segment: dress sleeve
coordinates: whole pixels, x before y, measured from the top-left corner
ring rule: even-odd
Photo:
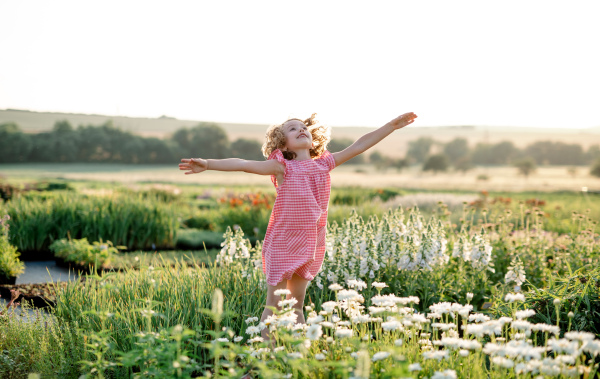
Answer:
[[[324,167],[329,171],[333,170],[336,167],[335,160],[332,154],[327,150],[325,150],[321,155],[320,157],[316,159],[317,162]]]
[[[280,149],[276,149],[271,152],[271,153],[267,159],[268,160],[275,159],[281,163],[284,164],[285,168],[284,175],[284,181],[287,176],[288,170],[288,168],[286,160],[283,156],[283,155]],[[275,175],[271,175],[271,180],[277,189],[278,185]]]

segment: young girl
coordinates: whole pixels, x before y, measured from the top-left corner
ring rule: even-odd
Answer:
[[[412,123],[417,116],[410,112],[397,117],[378,129],[362,136],[350,146],[340,152],[332,153],[325,149],[330,139],[330,131],[315,120],[315,114],[305,120],[294,118],[268,128],[262,150],[264,156],[269,158],[265,161],[254,161],[235,158],[221,159],[203,159],[199,158],[183,159],[179,166],[180,170],[188,170],[185,174],[199,173],[206,170],[241,171],[262,175],[270,175],[277,194],[262,247],[262,266],[267,282],[267,306],[278,307],[280,296],[275,295],[276,290],[288,289],[287,299],[295,298],[297,302],[294,306],[298,323],[305,323],[303,312],[304,299],[307,286],[320,270],[324,259],[327,215],[331,184],[329,172],[334,168],[369,149],[394,131]],[[261,318],[261,322],[274,313],[266,306]],[[268,328],[264,327],[260,334],[268,342]]]

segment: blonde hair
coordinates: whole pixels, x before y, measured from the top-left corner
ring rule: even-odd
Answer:
[[[331,132],[329,128],[321,124],[315,119],[316,113],[313,113],[310,118],[303,120],[296,118],[291,118],[280,124],[272,125],[266,131],[265,142],[262,147],[262,152],[265,158],[269,157],[271,153],[277,149],[283,149],[286,145],[286,140],[283,127],[288,121],[295,120],[301,121],[306,125],[308,130],[311,134],[313,143],[313,147],[309,149],[311,158],[320,157],[326,149],[327,145],[331,138]],[[296,158],[296,152],[281,150],[285,159],[290,160]]]

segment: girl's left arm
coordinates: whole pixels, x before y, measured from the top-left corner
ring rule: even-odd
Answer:
[[[408,112],[392,120],[376,130],[365,134],[344,150],[332,154],[335,160],[336,166],[341,164],[362,153],[379,142],[394,131],[402,128],[412,123],[417,116],[417,115],[412,112]]]

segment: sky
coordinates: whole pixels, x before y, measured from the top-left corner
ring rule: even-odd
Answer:
[[[600,40],[600,1],[308,1],[297,2],[285,1],[18,1],[0,0],[0,109],[10,108],[57,112],[88,113],[137,117],[158,117],[165,115],[186,120],[275,124],[292,117],[307,118],[314,112],[322,123],[334,126],[380,126],[403,113],[414,112],[419,116],[410,127],[464,125],[575,128],[600,127]]]

